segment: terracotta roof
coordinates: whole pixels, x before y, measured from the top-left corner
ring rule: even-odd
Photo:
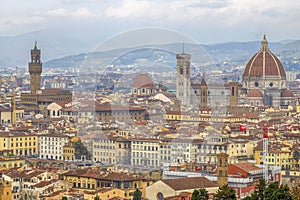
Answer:
[[[52,179],[54,180],[46,181],[42,181],[34,185],[32,186],[36,188],[41,188],[52,184],[60,180]]]
[[[232,164],[243,170],[249,173],[249,172],[259,170],[260,170],[262,169],[256,166],[252,163],[248,162],[241,162],[243,163]]]
[[[154,86],[154,84],[151,78],[146,74],[140,74],[136,76],[132,84],[132,87],[139,88],[143,87],[147,87],[148,89],[148,87],[153,88]]]
[[[12,171],[8,171],[10,172],[4,173],[4,174],[12,178],[16,178],[21,177],[25,178],[30,179],[39,175],[45,172],[45,171],[38,170],[36,171],[21,171],[23,172],[14,170]]]
[[[216,184],[204,177],[191,177],[187,178],[170,179],[166,179],[161,181],[170,187],[175,190],[184,190],[188,189],[205,188],[214,187],[218,187],[217,184]]]
[[[264,36],[264,40],[262,42],[262,47],[248,62],[245,68],[243,76],[244,79],[253,76],[253,77],[262,76],[279,76],[286,77],[286,74],[283,66],[279,59],[268,49],[268,43],[265,37]],[[266,45],[266,47],[263,46]]]
[[[44,196],[45,197],[54,197],[60,194],[61,193],[63,193],[67,191],[68,190],[62,189],[64,190],[59,190],[52,193]]]
[[[71,176],[84,177],[95,178],[104,180],[117,181],[129,181],[145,179],[143,177],[134,175],[134,174],[119,172],[106,172],[102,171],[98,168],[87,168],[85,169],[79,169],[71,170],[65,173],[64,176]]]
[[[247,96],[248,98],[251,97],[249,98],[253,97],[257,97],[255,98],[259,97],[262,98],[263,97],[262,93],[258,90],[257,89],[253,89],[252,91],[251,89]]]
[[[285,91],[284,89],[281,93],[281,97],[294,97],[293,93],[289,90],[287,88]]]

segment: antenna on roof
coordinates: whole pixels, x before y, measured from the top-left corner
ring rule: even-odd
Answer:
[[[184,53],[184,43],[182,43],[183,51],[183,55]]]

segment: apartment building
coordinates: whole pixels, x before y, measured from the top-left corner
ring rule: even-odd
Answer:
[[[39,157],[42,159],[48,159],[63,160],[63,146],[65,146],[69,141],[69,136],[63,134],[57,133],[49,133],[45,134],[39,135]]]

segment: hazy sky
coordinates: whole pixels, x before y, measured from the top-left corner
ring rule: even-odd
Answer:
[[[225,0],[176,0],[170,1],[140,0],[118,0],[118,1],[106,0],[9,0],[11,1],[1,0],[0,17],[0,36],[15,35],[38,30],[51,30],[58,31],[74,30],[75,34],[85,35],[98,34],[101,39],[129,30],[142,27],[156,27],[172,29],[188,35],[201,43],[205,43],[231,41],[237,41],[260,40],[264,32],[274,41],[289,39],[299,39],[300,31],[300,1],[298,0]]]

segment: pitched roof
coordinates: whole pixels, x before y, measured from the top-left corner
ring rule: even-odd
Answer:
[[[170,187],[175,190],[181,190],[190,189],[201,188],[218,187],[217,184],[214,183],[208,179],[204,177],[190,177],[186,178],[170,179],[163,180],[161,181]]]
[[[38,188],[42,188],[46,186],[50,185],[60,180],[52,179],[54,180],[46,181],[42,181],[34,185],[33,186],[33,187]]]
[[[252,163],[248,162],[244,162],[240,163],[232,164],[243,170],[249,173],[250,172],[258,170],[260,170],[262,169],[256,166]]]
[[[287,88],[285,91],[284,89],[281,93],[281,97],[294,97],[293,93],[289,90]]]
[[[258,90],[257,89],[253,89],[248,93],[247,97],[249,98],[250,97],[256,97],[254,98],[261,97],[262,98],[263,97],[262,93]]]

